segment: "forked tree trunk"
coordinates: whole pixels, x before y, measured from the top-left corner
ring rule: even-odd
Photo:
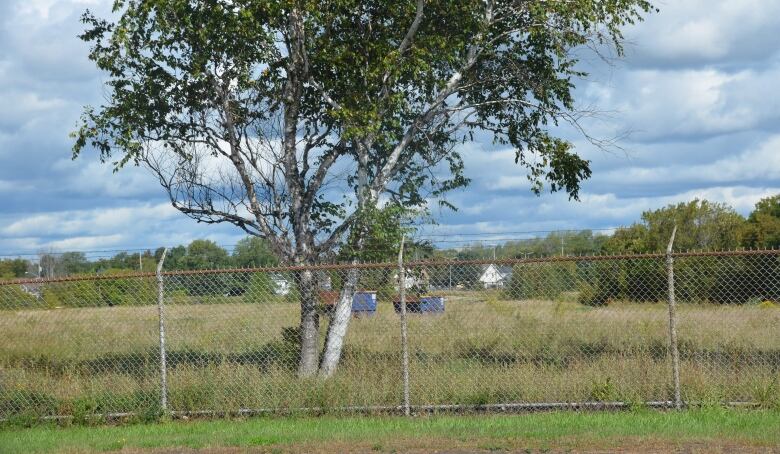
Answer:
[[[300,293],[301,319],[300,317],[300,360],[298,373],[300,377],[309,377],[314,376],[317,372],[318,367],[319,345],[319,315],[317,311],[317,287],[313,272],[310,270],[305,270],[298,273],[298,285]]]
[[[353,268],[348,271],[340,296],[330,320],[321,364],[319,373],[321,377],[326,378],[332,376],[335,372],[340,361],[344,343],[351,317],[353,297],[357,287],[359,276],[358,270]]]

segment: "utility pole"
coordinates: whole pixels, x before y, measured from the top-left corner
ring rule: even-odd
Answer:
[[[401,243],[399,250],[398,260],[399,286],[399,292],[401,311],[401,332],[402,354],[403,401],[404,414],[410,417],[410,392],[409,369],[408,329],[407,322],[407,310],[405,294],[405,287],[406,273],[403,256],[405,236],[402,236]]]
[[[672,363],[674,394],[674,406],[679,411],[682,407],[680,376],[680,364],[678,343],[677,336],[677,327],[676,304],[675,290],[674,267],[673,247],[677,229],[677,225],[675,223],[668,245],[666,253],[667,276],[668,282],[668,300],[669,322],[669,338]]]
[[[162,270],[167,252],[167,248],[165,248],[157,265],[156,271],[156,275],[158,286],[157,302],[158,308],[159,336],[160,370],[161,389],[160,403],[162,411],[168,413],[168,392],[167,371],[166,348],[164,305],[164,280]]]

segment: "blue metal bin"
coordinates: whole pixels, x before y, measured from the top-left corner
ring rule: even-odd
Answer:
[[[360,291],[355,293],[353,297],[352,310],[353,313],[362,314],[371,314],[376,313],[377,303],[376,291]]]
[[[424,313],[429,312],[445,312],[445,297],[441,296],[424,296],[420,298],[420,312]]]

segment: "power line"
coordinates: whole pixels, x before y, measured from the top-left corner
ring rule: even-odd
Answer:
[[[507,241],[532,240],[543,239],[539,237],[524,238],[518,237],[507,237],[507,235],[525,235],[592,231],[596,232],[603,231],[613,231],[622,227],[611,227],[609,228],[593,228],[571,229],[513,231],[491,232],[468,232],[430,233],[418,232],[411,237],[419,239],[431,239],[434,244],[443,243],[466,243],[482,240],[466,239],[434,239],[437,238],[464,237],[486,237],[490,241]],[[4,253],[0,252],[0,257],[36,257],[44,254],[51,255],[61,255],[67,253],[82,253],[93,258],[110,258],[121,252],[139,252],[154,251],[164,246],[154,247],[136,247],[105,249],[68,249],[60,251],[47,250],[43,248],[37,251],[11,252]],[[216,244],[222,248],[228,250],[234,250],[237,244]]]
[[[37,252],[22,252],[0,253],[0,257],[36,257],[40,255],[61,255],[67,253],[82,253],[94,258],[99,257],[114,257],[117,253],[128,252],[145,252],[149,251],[153,252],[165,246],[155,246],[157,247],[135,248],[126,248],[108,249],[94,250],[68,249],[60,251],[45,250],[41,250]],[[234,249],[237,245],[225,245],[217,244],[217,246],[227,250]],[[113,254],[115,255],[94,255],[97,254]],[[186,245],[178,245],[181,246],[186,247]]]
[[[158,249],[156,248],[124,248],[120,249],[89,250],[70,249],[58,251],[47,250],[43,249],[37,252],[22,252],[0,253],[0,256],[28,256],[51,255],[60,255],[68,253],[101,254],[126,252],[141,251],[148,251]]]
[[[572,229],[544,230],[520,231],[483,232],[471,232],[461,233],[457,232],[441,233],[425,233],[414,235],[416,237],[438,237],[461,236],[480,236],[503,235],[520,235],[540,233],[557,233],[572,232],[595,231],[613,231],[622,227],[611,227],[609,228],[594,228]]]

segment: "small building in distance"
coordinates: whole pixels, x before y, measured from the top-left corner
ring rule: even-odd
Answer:
[[[284,275],[275,273],[271,275],[271,281],[273,286],[273,290],[276,295],[280,295],[285,296],[289,294],[292,288],[292,284],[288,278]]]
[[[270,273],[270,279],[272,284],[271,288],[274,294],[278,295],[287,296],[293,290],[295,283],[294,277],[287,273]],[[331,276],[324,272],[315,272],[315,278],[319,289],[324,290],[331,290],[332,288]]]
[[[509,284],[512,276],[513,270],[511,266],[501,266],[494,264],[490,264],[482,266],[482,272],[479,278],[479,281],[486,289],[491,288],[502,288]]]
[[[417,293],[419,294],[428,292],[430,285],[430,276],[427,270],[423,268],[417,269],[418,268],[412,269],[408,268],[405,270],[404,287],[408,294]],[[398,272],[393,275],[394,287],[396,292],[400,291],[400,278]]]
[[[26,283],[20,285],[21,290],[26,293],[36,298],[37,299],[41,299],[42,295],[42,285],[37,283]]]

